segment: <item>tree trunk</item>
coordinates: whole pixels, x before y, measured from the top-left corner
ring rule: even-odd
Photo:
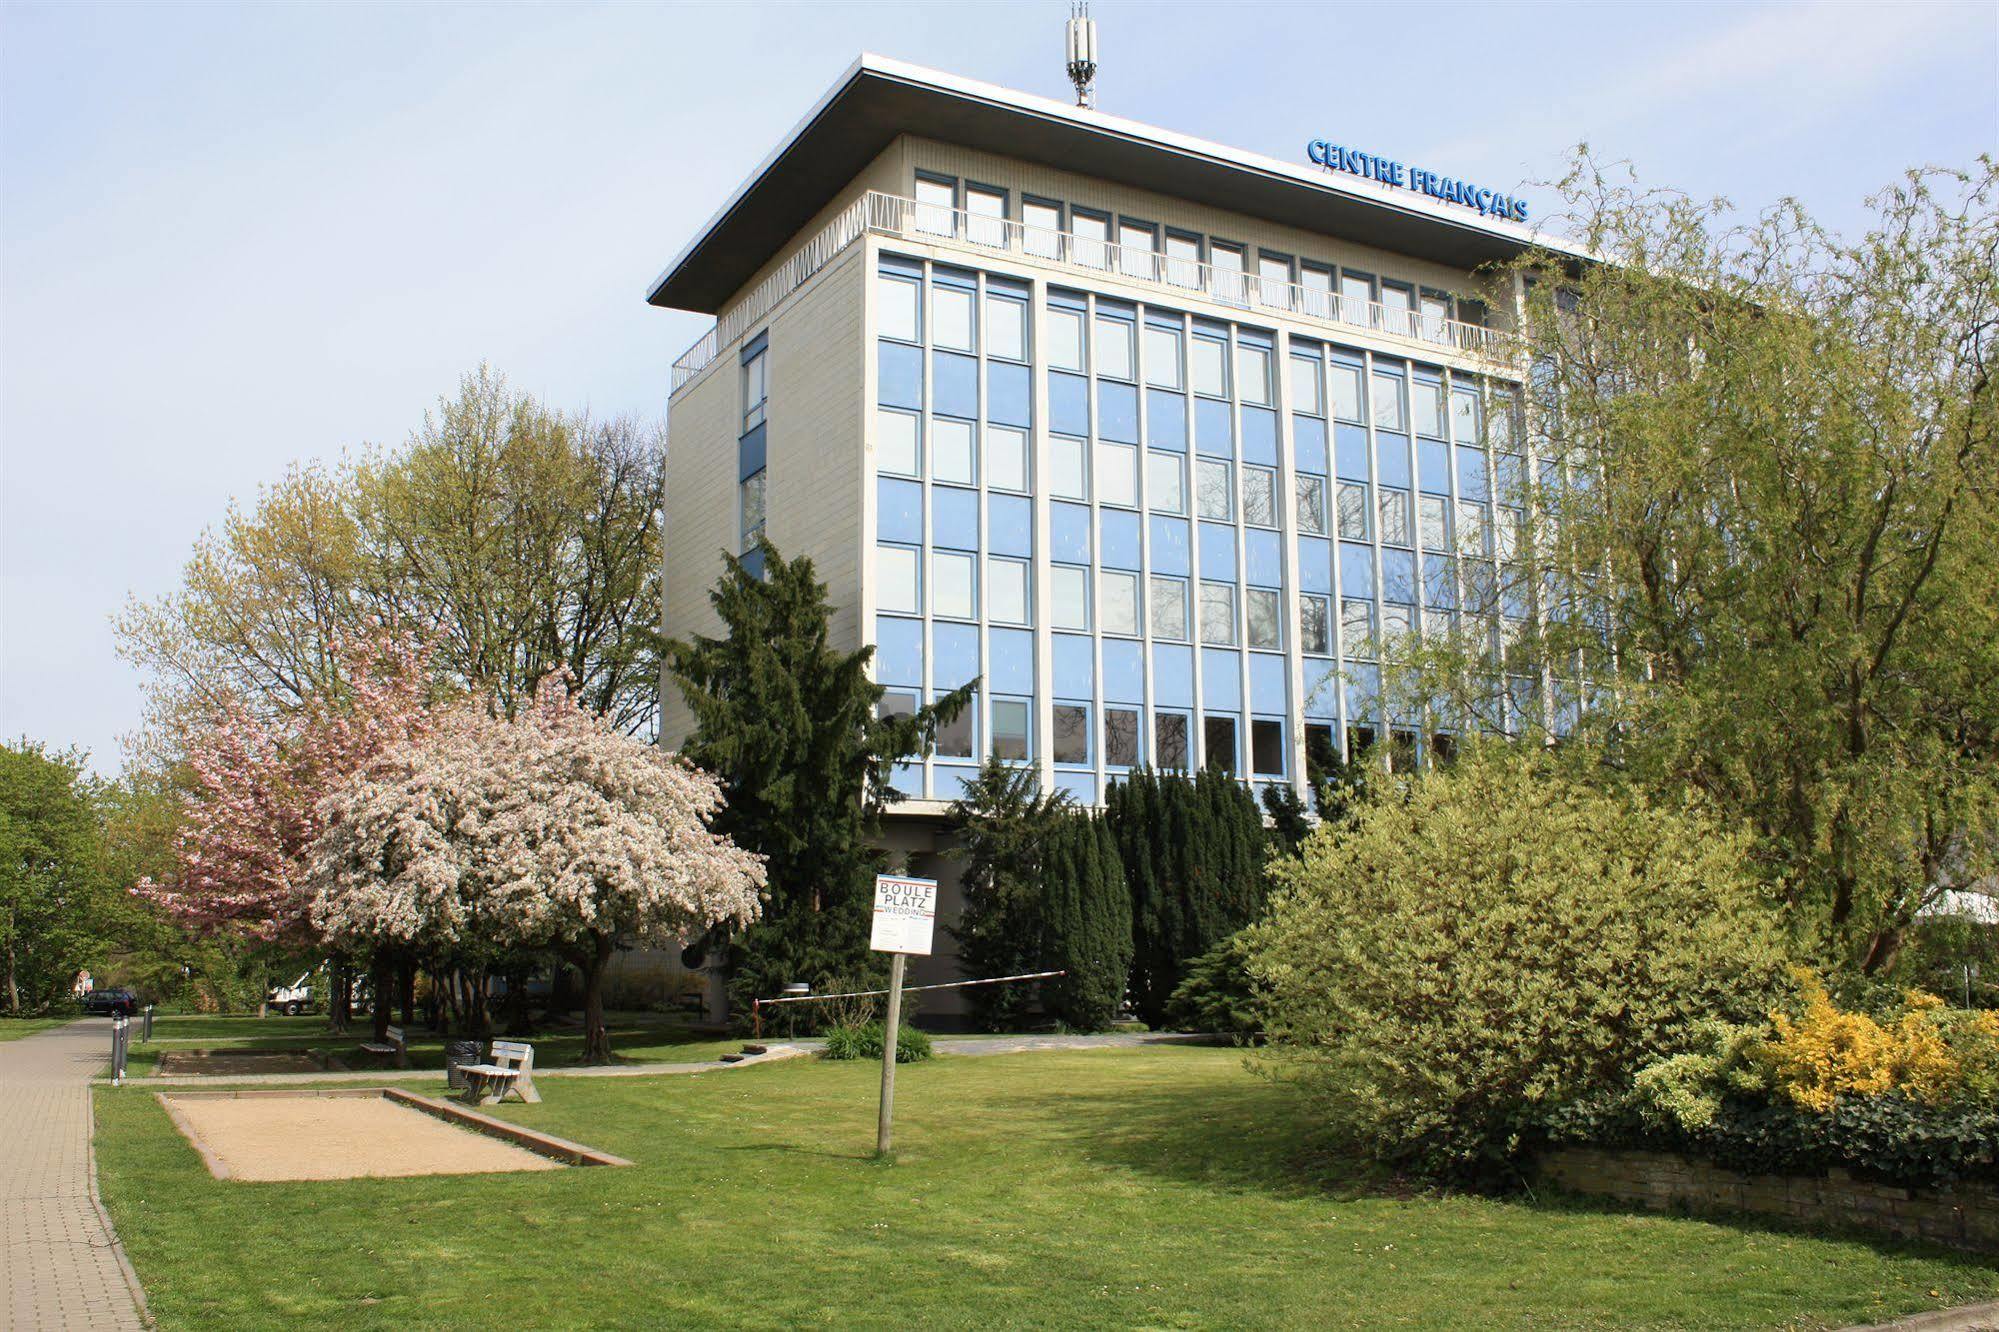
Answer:
[[[1899,955],[1904,939],[1904,930],[1898,927],[1884,927],[1875,933],[1870,941],[1862,966],[1863,973],[1871,976],[1888,972],[1892,969]]]
[[[506,972],[507,992],[506,999],[507,1031],[508,1036],[526,1036],[532,1034],[527,988],[529,969],[525,967],[516,967]]]
[[[611,1060],[603,1002],[603,986],[607,965],[615,950],[615,937],[608,933],[595,933],[590,936],[589,946],[577,954],[577,960],[584,973],[585,1046],[582,1062],[586,1064],[608,1064]]]
[[[415,986],[416,970],[414,961],[406,957],[397,964],[397,988],[404,1026],[416,1026]]]
[[[344,958],[335,958],[329,970],[328,1033],[340,1036],[346,1032],[350,1017],[350,1000],[347,963]]]
[[[9,1011],[18,1015],[20,1011],[20,1001],[17,977],[16,949],[10,940],[6,952],[6,980],[9,1005]]]
[[[370,987],[371,993],[371,1011],[373,1038],[377,1043],[385,1042],[393,1014],[391,1006],[394,971],[386,948],[378,948],[372,958]]]

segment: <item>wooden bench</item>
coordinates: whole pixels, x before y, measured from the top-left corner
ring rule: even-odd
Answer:
[[[499,1103],[510,1091],[527,1103],[539,1103],[541,1099],[533,1083],[533,1047],[529,1044],[495,1039],[490,1045],[490,1060],[487,1064],[459,1065],[459,1072],[466,1077],[465,1101],[479,1105]]]
[[[371,1055],[393,1056],[397,1068],[408,1068],[408,1058],[404,1029],[395,1025],[390,1025],[386,1028],[385,1039],[379,1042],[371,1040],[362,1042],[359,1049]]]

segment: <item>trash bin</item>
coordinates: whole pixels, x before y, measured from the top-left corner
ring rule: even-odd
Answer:
[[[451,1089],[462,1089],[466,1084],[466,1078],[460,1071],[460,1065],[474,1065],[481,1062],[478,1041],[457,1040],[446,1042],[445,1051],[448,1084]]]

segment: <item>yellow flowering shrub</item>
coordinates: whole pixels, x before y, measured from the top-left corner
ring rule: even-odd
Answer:
[[[1966,1060],[1954,1045],[1963,1045],[1978,1069],[1989,1063],[1999,1070],[1999,1021],[1984,1013],[1969,1021],[1957,1021],[1935,996],[1916,990],[1907,991],[1900,1013],[1886,1024],[1864,1013],[1839,1009],[1816,978],[1808,973],[1798,977],[1805,995],[1802,1014],[1772,1013],[1775,1034],[1759,1051],[1777,1089],[1802,1108],[1822,1113],[1829,1111],[1841,1096],[1869,1097],[1895,1093],[1932,1105],[1949,1100],[1966,1081]],[[1990,1053],[1977,1049],[1983,1039],[1992,1042]]]

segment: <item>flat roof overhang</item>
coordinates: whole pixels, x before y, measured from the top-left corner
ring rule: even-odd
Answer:
[[[1497,222],[1408,191],[1240,151],[1119,118],[864,53],[843,75],[655,282],[646,299],[655,306],[713,314],[899,134],[911,133],[1353,241],[1462,269],[1507,260],[1536,244],[1581,258],[1569,246],[1526,227]]]

